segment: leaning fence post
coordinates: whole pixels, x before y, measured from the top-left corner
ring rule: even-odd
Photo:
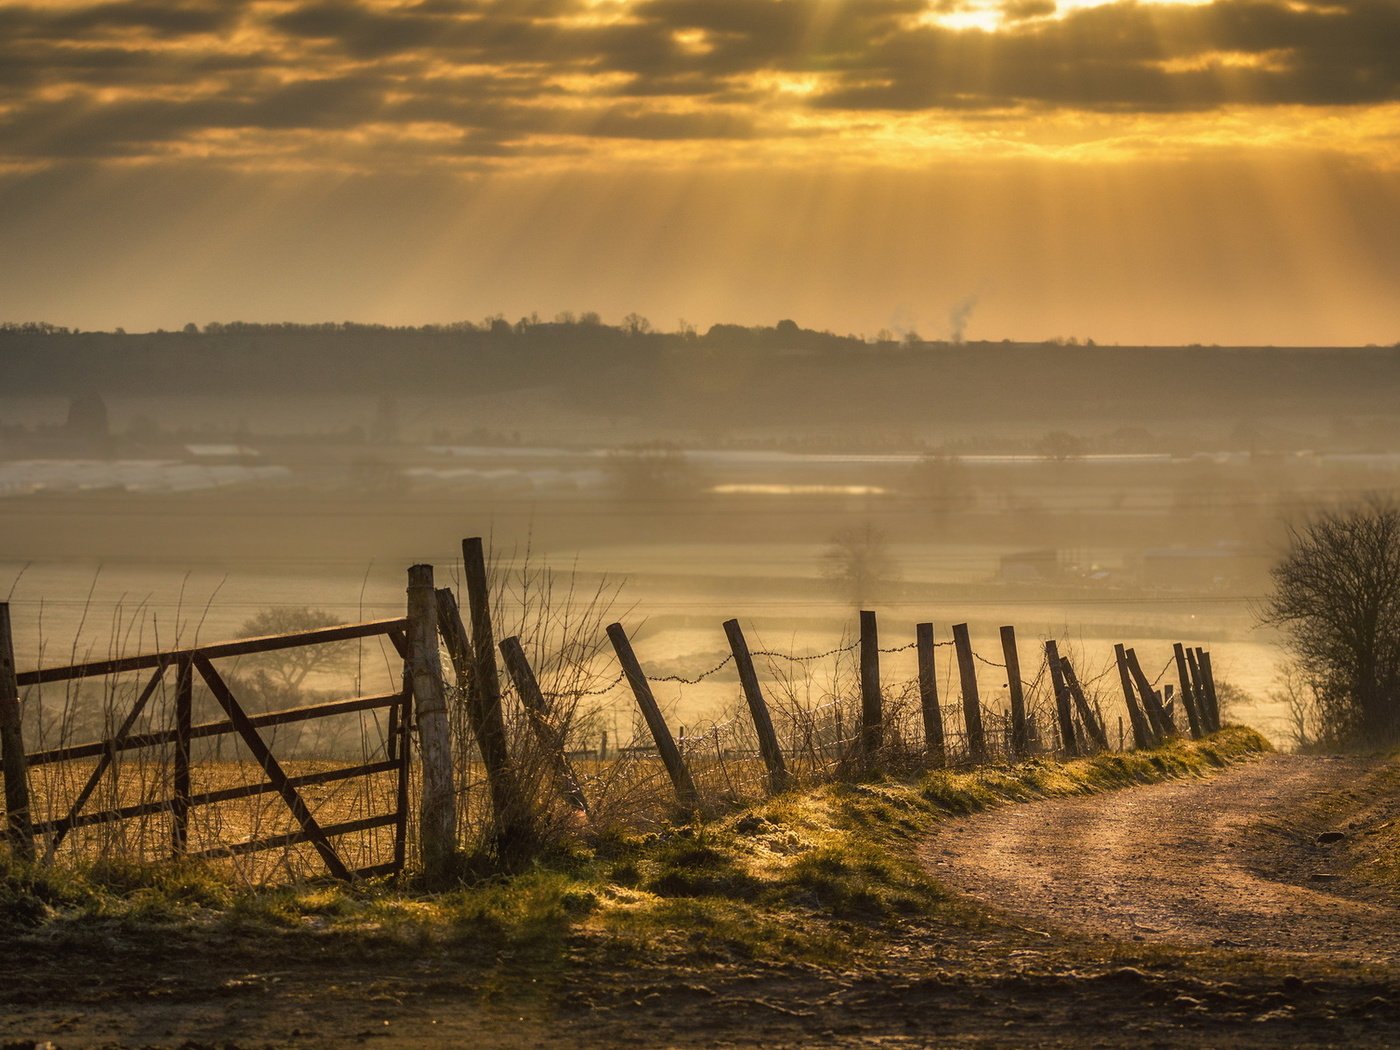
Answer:
[[[1214,729],[1218,731],[1221,727],[1221,721],[1218,696],[1212,671],[1210,654],[1208,650],[1197,647],[1197,660],[1211,709],[1211,719]]]
[[[517,637],[502,639],[499,646],[508,673],[515,687],[540,746],[546,751],[554,768],[555,775],[560,787],[573,806],[585,816],[590,815],[587,802],[578,780],[566,754],[564,732],[551,726],[549,719],[549,706],[539,686],[537,678]]]
[[[408,569],[408,605],[410,660],[422,766],[422,784],[420,806],[420,847],[425,879],[430,885],[444,885],[454,875],[456,847],[456,821],[450,729],[438,642],[437,614],[432,565],[418,564]]]
[[[1070,755],[1078,755],[1078,749],[1069,693],[1064,679],[1063,670],[1057,644],[1053,638],[1045,641],[1046,660],[1050,672],[1055,698],[1058,723],[1062,748]]]
[[[972,648],[967,623],[955,624],[952,629],[959,668],[964,719],[970,761],[983,764],[987,759],[985,736],[981,716],[980,700]]]
[[[934,625],[930,623],[916,624],[916,643],[922,716],[924,725],[926,750],[934,764],[942,767],[947,762],[945,735],[937,687],[934,634]]]
[[[1128,664],[1125,647],[1120,643],[1114,645],[1114,652],[1125,702],[1132,727],[1135,749],[1145,749],[1155,746],[1158,741],[1152,726],[1139,704],[1136,690]]]
[[[1004,660],[1007,672],[1011,719],[1011,749],[1015,757],[1024,757],[1029,751],[1027,732],[1025,703],[1022,679],[1020,675],[1019,659],[1014,626],[1001,626],[1000,631]]]
[[[1087,733],[1101,750],[1109,750],[1106,731],[1090,705],[1069,659],[1062,656],[1060,662],[1065,684],[1079,712],[1082,723]]]
[[[624,629],[620,623],[612,623],[606,630],[635,698],[651,732],[661,758],[671,779],[679,803],[683,808],[692,809],[699,807],[699,796],[689,772],[662,715]]]
[[[29,793],[26,755],[23,741],[22,724],[10,615],[8,602],[0,602],[0,748],[3,752],[3,766],[7,821],[7,835],[14,853],[24,860],[32,860],[35,854]]]
[[[768,707],[762,694],[747,643],[737,619],[730,619],[723,624],[756,731],[761,753],[767,769],[770,792],[779,792],[790,786],[790,779]]]
[[[866,762],[870,764],[883,744],[883,721],[877,620],[875,611],[864,610],[859,612],[860,636],[860,680],[862,704],[862,712],[860,738],[862,751]]]
[[[483,669],[467,636],[455,597],[450,588],[439,588],[435,594],[439,632],[446,646],[467,711],[469,721],[485,766],[492,809],[497,856],[509,862],[528,852],[534,840],[528,808],[523,802],[521,789],[511,762],[498,682],[494,675],[494,660],[490,668]],[[493,681],[498,683],[494,691],[488,685]]]
[[[1217,732],[1220,727],[1218,714],[1199,656],[1200,649],[1190,647],[1185,651],[1194,693],[1198,699],[1204,718],[1211,732]]]
[[[481,538],[473,537],[462,540],[464,572],[471,629],[470,642],[470,679],[466,695],[469,715],[482,745],[483,761],[492,780],[492,795],[497,824],[496,833],[498,854],[509,860],[518,859],[531,851],[535,844],[534,828],[517,779],[510,765],[491,612],[491,595]]]
[[[1209,725],[1201,698],[1194,694],[1184,647],[1180,642],[1173,644],[1173,651],[1179,683],[1179,689],[1183,705],[1186,711],[1193,739],[1200,739],[1209,732]]]
[[[1127,648],[1124,655],[1129,672],[1136,685],[1149,719],[1156,734],[1163,740],[1176,733],[1176,728],[1141,666],[1134,649]]]

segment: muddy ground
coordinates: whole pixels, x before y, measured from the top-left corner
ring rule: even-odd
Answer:
[[[76,1047],[577,1046],[924,1046],[1400,1046],[1400,911],[1387,892],[1340,863],[1351,843],[1396,817],[1400,806],[1380,759],[1269,756],[1217,774],[1074,799],[1005,807],[946,823],[923,849],[930,869],[971,904],[960,917],[909,921],[854,968],[755,964],[741,958],[627,949],[588,933],[572,936],[550,958],[501,956],[486,966],[467,949],[436,945],[356,947],[299,935],[211,941],[188,929],[154,940],[115,927],[50,945],[41,934],[7,944],[0,966],[0,1045]],[[1318,843],[1325,832],[1341,832],[1337,842]]]

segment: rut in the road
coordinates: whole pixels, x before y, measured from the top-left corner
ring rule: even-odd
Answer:
[[[940,879],[974,897],[1048,927],[1106,936],[1326,955],[1382,962],[1400,958],[1400,908],[1346,899],[1329,882],[1309,885],[1278,882],[1267,874],[1290,866],[1280,852],[1293,848],[1282,837],[1260,831],[1375,767],[1375,759],[1272,755],[1207,778],[1175,781],[1078,798],[1004,807],[950,823],[926,846],[926,862]]]

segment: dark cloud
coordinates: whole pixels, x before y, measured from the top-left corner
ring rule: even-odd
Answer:
[[[73,7],[8,6],[0,13],[0,158],[122,157],[161,152],[209,131],[341,133],[430,122],[448,129],[437,138],[417,136],[413,149],[498,156],[535,150],[532,136],[575,138],[741,140],[790,134],[784,113],[805,107],[827,114],[933,110],[967,113],[1061,108],[1129,112],[1174,112],[1238,105],[1361,105],[1400,100],[1400,4],[1393,0],[1220,0],[1200,6],[1123,2],[1056,15],[1055,0],[1005,0],[1000,32],[958,31],[917,16],[959,10],[959,0],[638,0],[611,21],[578,0],[427,0],[401,8],[358,0],[323,0],[274,11],[240,2],[117,2]],[[815,75],[815,92],[774,106],[767,75]]]
[[[56,36],[95,35],[116,31],[143,30],[163,39],[218,32],[236,24],[243,16],[243,4],[235,1],[212,3],[155,3],[118,0],[114,2],[67,8],[54,8],[31,4],[0,8],[0,33],[10,40],[20,36],[51,38]]]
[[[1046,17],[1054,14],[1057,10],[1056,0],[1009,0],[1001,8],[1003,16],[1010,21],[1020,21],[1031,18]]]

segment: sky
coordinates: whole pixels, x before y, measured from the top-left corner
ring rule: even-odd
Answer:
[[[131,0],[0,3],[0,319],[137,331],[230,320],[418,323],[595,311],[611,322],[637,311],[658,327],[779,321],[872,336],[882,329],[930,338],[1093,339],[1101,343],[1392,344],[1400,339],[1400,0],[355,0]]]

